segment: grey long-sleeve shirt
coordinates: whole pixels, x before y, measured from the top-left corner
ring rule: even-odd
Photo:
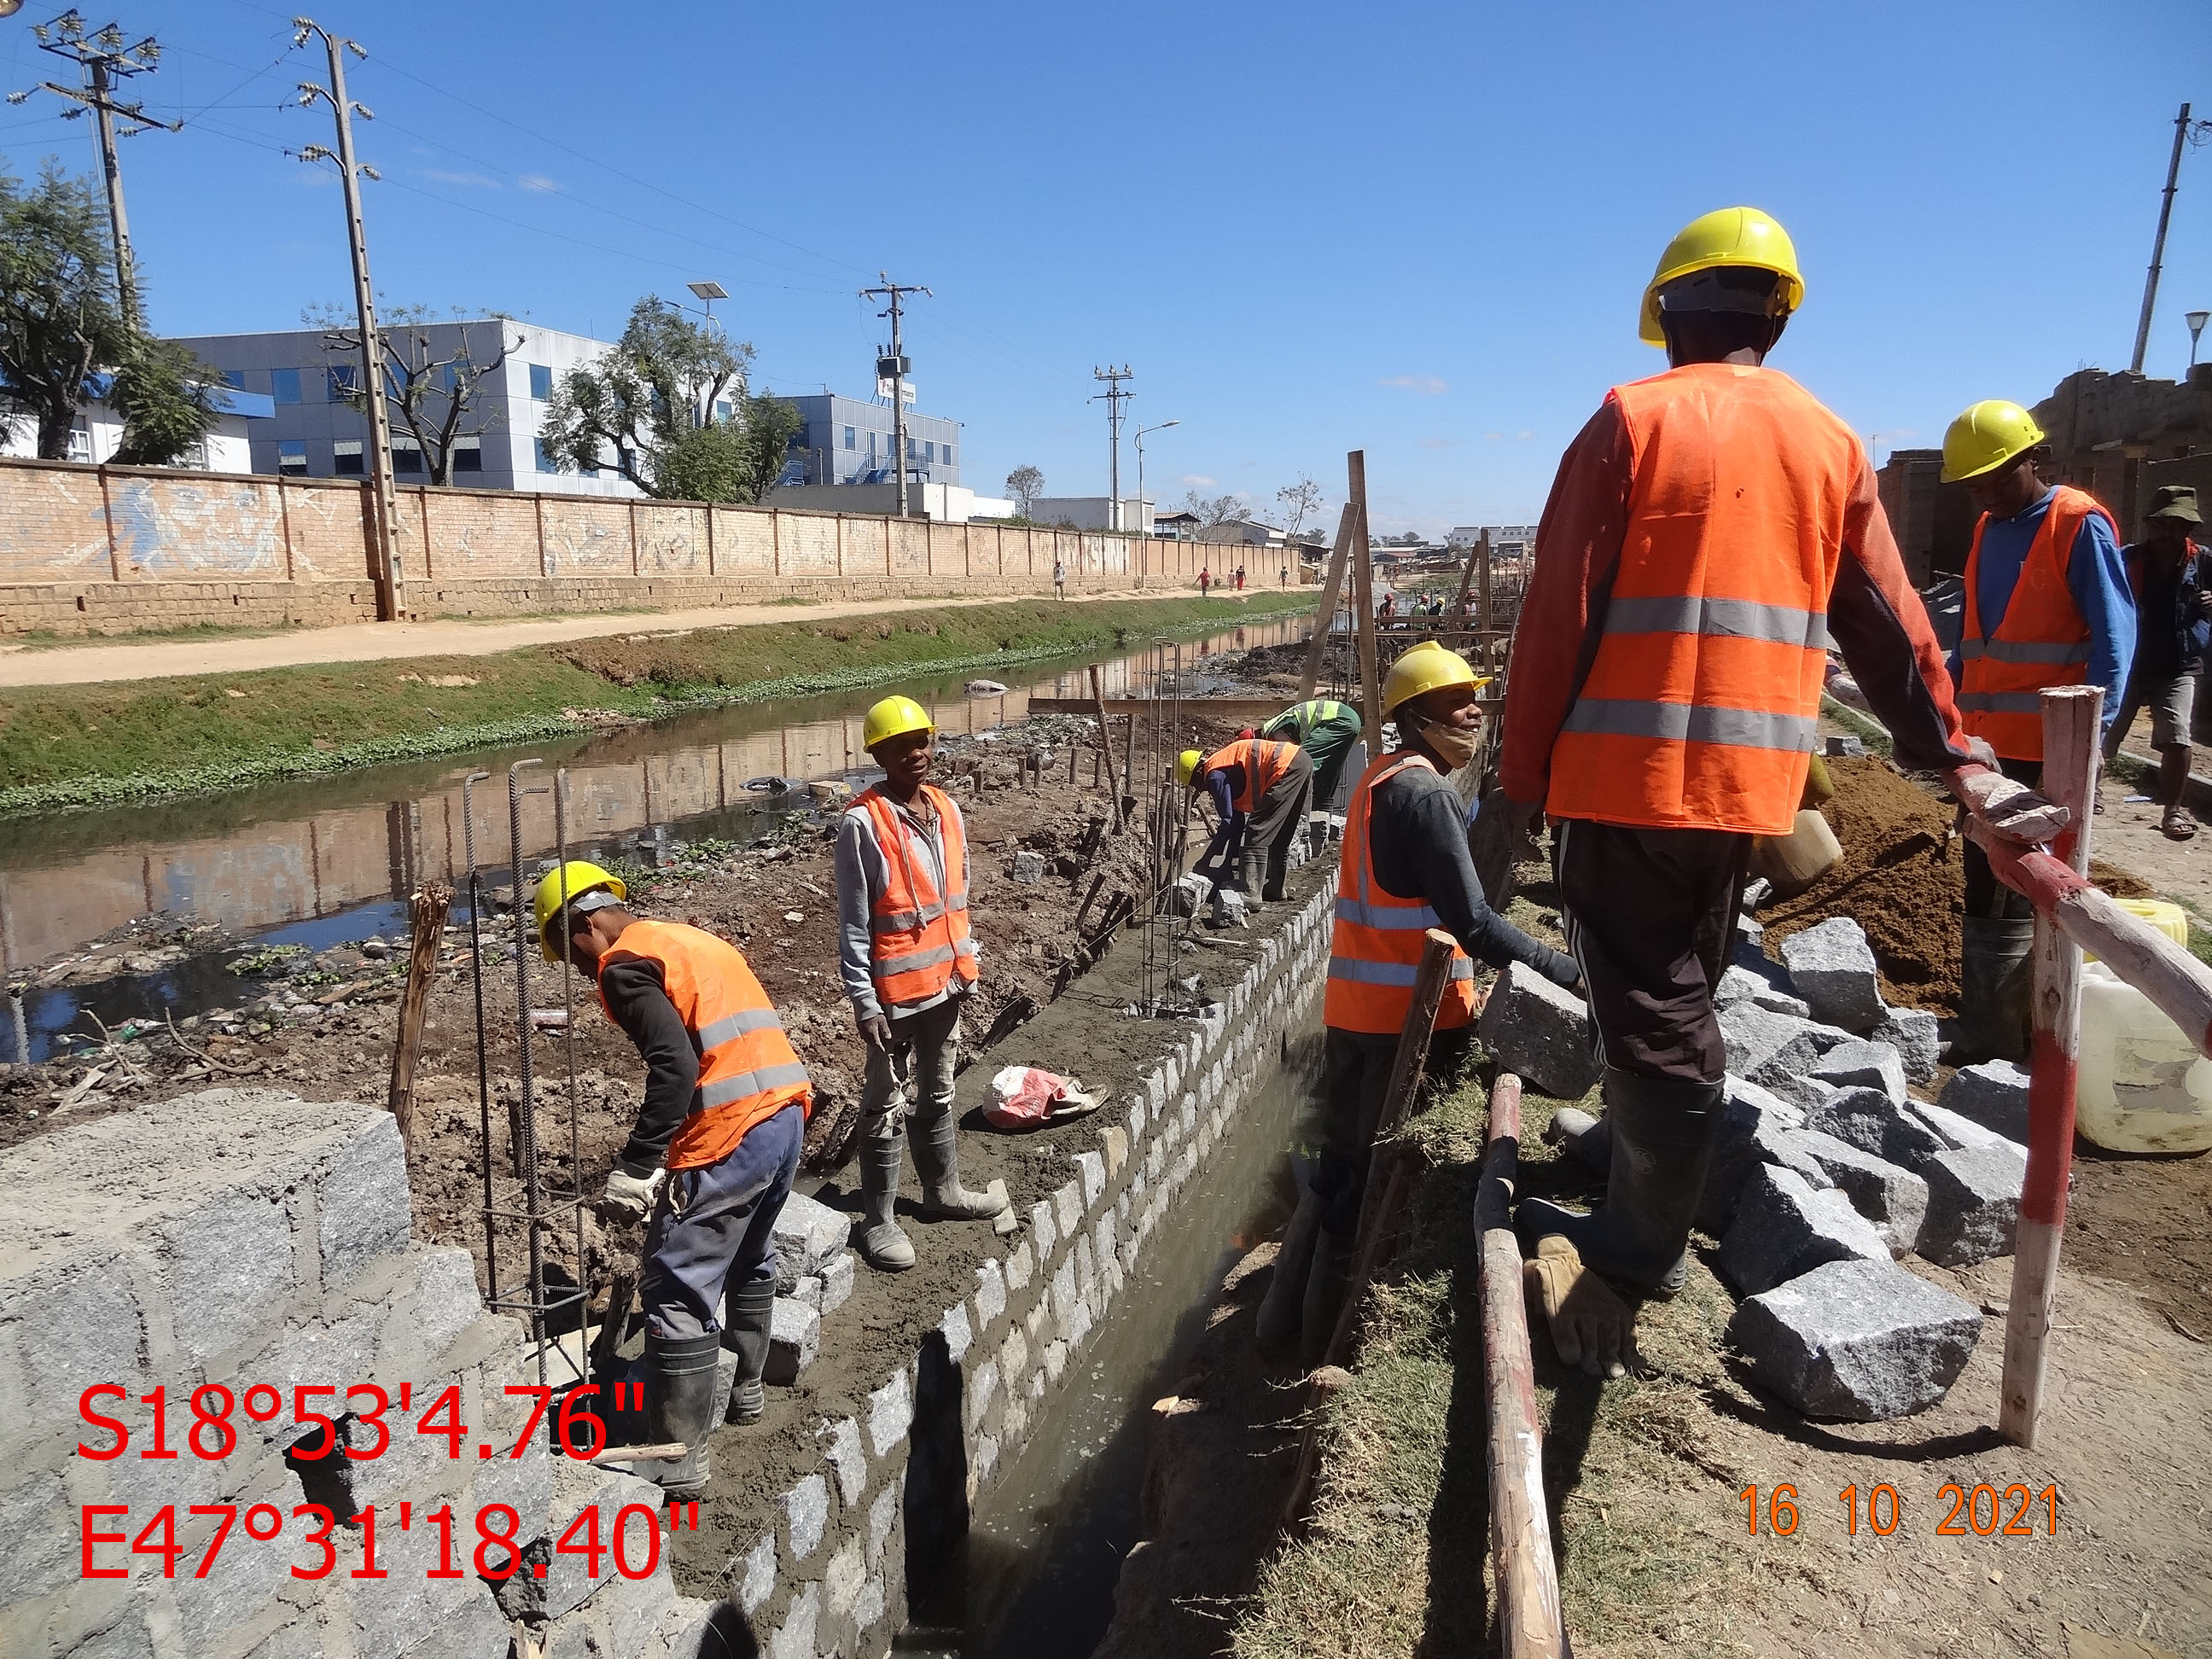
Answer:
[[[884,1014],[895,1018],[917,1013],[967,989],[964,981],[954,975],[945,989],[927,998],[884,1009],[877,996],[872,972],[873,906],[890,880],[886,850],[879,844],[873,819],[864,806],[849,806],[840,818],[835,852],[835,873],[838,900],[841,980],[858,1019]],[[909,860],[934,882],[940,894],[948,889],[943,823],[925,831],[907,809],[894,805]],[[965,845],[964,820],[948,795],[945,801],[952,821],[963,824],[962,842]]]

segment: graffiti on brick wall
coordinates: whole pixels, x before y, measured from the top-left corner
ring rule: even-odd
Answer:
[[[274,488],[246,481],[220,483],[208,479],[157,479],[125,475],[110,480],[109,510],[116,551],[126,575],[143,580],[189,580],[214,575],[262,579],[280,578],[287,574],[281,509]]]

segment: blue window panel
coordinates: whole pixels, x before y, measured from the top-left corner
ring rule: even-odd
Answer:
[[[281,440],[277,445],[279,474],[304,476],[307,471],[307,446],[303,440]]]
[[[245,391],[245,375],[243,370],[228,369],[221,372],[221,377],[223,383],[233,390]]]
[[[848,451],[854,451],[857,447],[857,434],[854,427],[848,425],[843,428],[843,448]]]
[[[352,393],[357,384],[357,366],[350,364],[334,364],[327,367],[325,372],[326,401],[332,403],[343,403]]]
[[[302,402],[301,371],[296,368],[279,368],[272,371],[271,377],[273,400],[279,404],[297,404]]]
[[[533,400],[548,401],[552,394],[552,370],[549,366],[532,364],[529,366],[530,394]]]
[[[726,399],[716,400],[714,407],[715,418],[719,421],[726,423],[732,419],[733,413],[732,403]]]
[[[949,444],[940,446],[940,459],[948,466],[952,465],[954,456],[953,447]]]
[[[541,473],[557,473],[560,470],[549,453],[542,437],[533,440],[534,460],[536,471]]]
[[[363,442],[359,440],[339,440],[333,443],[333,471],[335,475],[343,477],[364,477]]]
[[[478,439],[465,437],[456,440],[451,453],[451,470],[453,473],[480,472],[483,470],[482,448]]]

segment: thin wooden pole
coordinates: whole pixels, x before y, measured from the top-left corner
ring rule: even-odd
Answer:
[[[1089,681],[1092,701],[1099,728],[1101,746],[1105,754],[1109,787],[1113,801],[1112,823],[1117,832],[1122,826],[1123,818],[1121,790],[1114,766],[1107,715],[1102,692],[1101,678],[1098,666],[1094,663],[1089,666]]]
[[[1370,759],[1382,755],[1381,714],[1370,522],[1367,507],[1364,452],[1354,450],[1347,457],[1350,503],[1356,514],[1352,556],[1359,679],[1365,738]]]
[[[1468,623],[1468,601],[1477,564],[1477,550],[1470,549],[1462,577],[1462,580],[1449,617],[1449,625],[1454,629],[1464,629]]]
[[[1480,646],[1483,672],[1489,673],[1492,659],[1492,635],[1494,625],[1492,575],[1492,552],[1487,529],[1480,532],[1478,551],[1480,568],[1480,626],[1481,635]]]
[[[1357,514],[1348,500],[1342,512],[1326,582],[1316,617],[1316,632],[1309,648],[1301,682],[1299,702],[1309,701],[1313,697],[1342,592]]]
[[[403,996],[388,1096],[388,1107],[395,1119],[404,1146],[410,1147],[414,1080],[426,1017],[428,998],[436,975],[443,929],[453,897],[453,889],[444,882],[431,881],[415,890],[410,902],[411,937],[408,975]]]
[[[2035,923],[2030,1055],[2028,1165],[2016,1228],[2013,1279],[2007,1320],[1999,1427],[2006,1437],[2027,1449],[2033,1447],[2045,1378],[2065,1212],[2075,1117],[2082,951],[2040,908]],[[2042,790],[2052,802],[2069,809],[2072,818],[2055,845],[2054,854],[2077,876],[2086,876],[2097,779],[2102,687],[2084,685],[2045,689],[2041,698],[2045,762]]]
[[[1492,1546],[1505,1659],[1560,1659],[1566,1652],[1559,1583],[1542,1484],[1541,1423],[1536,1407],[1521,1255],[1510,1212],[1516,1174],[1521,1121],[1521,1080],[1510,1073],[1500,1073],[1492,1090],[1485,1158],[1474,1211],[1480,1240],[1479,1285],[1488,1429],[1488,1474]]]
[[[1296,1525],[1305,1511],[1319,1467],[1321,1428],[1318,1409],[1335,1381],[1331,1373],[1348,1351],[1360,1303],[1381,1261],[1383,1244],[1413,1184],[1415,1163],[1392,1143],[1410,1113],[1425,1063],[1442,998],[1449,982],[1455,942],[1449,934],[1434,928],[1426,931],[1423,954],[1370,1146],[1370,1167],[1362,1195],[1353,1267],[1336,1322],[1309,1389],[1308,1418],[1281,1523],[1285,1528]]]

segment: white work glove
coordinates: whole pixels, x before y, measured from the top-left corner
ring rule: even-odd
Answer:
[[[665,1169],[656,1169],[649,1176],[641,1178],[631,1176],[618,1165],[609,1173],[602,1208],[615,1218],[632,1221],[642,1219],[651,1210],[665,1176]]]
[[[1954,769],[1948,775],[1954,795],[1989,824],[2003,840],[2031,845],[2048,842],[2070,822],[2071,812],[1990,766],[1978,763]]]

